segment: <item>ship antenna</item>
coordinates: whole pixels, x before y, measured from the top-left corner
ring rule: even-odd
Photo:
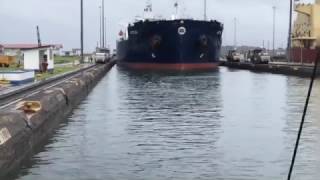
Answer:
[[[152,15],[152,4],[151,0],[148,0],[146,4],[146,8],[144,9],[145,15],[145,19],[149,19],[153,17],[151,17]]]
[[[152,4],[151,0],[148,0],[147,3],[146,11],[148,12],[152,12]]]
[[[176,0],[175,4],[174,5],[174,6],[176,10],[176,18],[178,15],[178,6],[179,8],[178,0]]]

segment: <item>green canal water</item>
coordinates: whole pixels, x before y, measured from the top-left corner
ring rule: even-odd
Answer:
[[[156,180],[169,179],[186,180],[190,179],[255,180],[286,179],[307,90],[309,79],[262,73],[254,73],[246,71],[221,68],[217,72],[195,73],[169,73],[131,72],[114,68],[103,79],[87,98],[60,127],[39,152],[19,170],[16,177],[7,179],[22,180],[111,180],[116,179],[127,180]],[[320,178],[320,110],[320,83],[318,79],[314,90],[298,156],[293,179],[316,180]]]

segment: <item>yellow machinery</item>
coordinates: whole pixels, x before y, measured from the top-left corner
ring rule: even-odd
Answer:
[[[13,56],[0,56],[0,67],[8,67],[16,61],[15,57]]]

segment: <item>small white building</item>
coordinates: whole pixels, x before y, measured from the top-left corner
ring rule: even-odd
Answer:
[[[53,53],[54,47],[52,46],[41,46],[41,47],[25,49],[22,50],[24,62],[24,69],[27,70],[42,71],[43,69],[43,64],[46,63],[48,64],[47,69],[49,71],[53,71],[54,69],[54,57]]]

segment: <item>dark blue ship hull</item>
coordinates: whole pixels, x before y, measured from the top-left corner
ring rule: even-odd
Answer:
[[[221,39],[223,28],[222,24],[216,21],[177,20],[167,20],[149,21],[139,21],[128,27],[128,37],[117,42],[117,57],[119,65],[131,68],[142,69],[176,69],[180,70],[195,69],[212,69],[218,66],[222,39]]]

